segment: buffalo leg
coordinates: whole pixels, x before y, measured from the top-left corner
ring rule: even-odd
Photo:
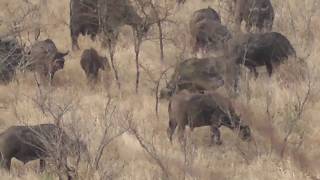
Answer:
[[[167,130],[167,134],[170,141],[171,143],[172,141],[172,137],[176,128],[177,124],[175,121],[171,120],[169,122],[169,126]]]
[[[271,77],[273,69],[271,62],[266,62],[266,68],[269,75],[269,77]]]
[[[183,126],[179,125],[178,128],[177,132],[178,130],[178,139],[180,143],[183,143],[184,141],[184,136],[185,126]]]
[[[266,20],[264,23],[265,30],[268,32],[272,31],[273,21],[274,20]]]
[[[44,159],[40,159],[40,170],[39,168],[40,173],[44,172],[45,166],[45,160]]]
[[[96,40],[96,35],[92,34],[91,33],[90,38],[93,42],[94,41]]]
[[[253,72],[256,79],[258,77],[258,73],[255,67],[256,66],[251,65],[249,66],[248,67],[251,73],[252,72]]]
[[[246,22],[246,27],[245,25],[247,33],[249,33],[250,32],[252,28],[252,24],[250,22]]]
[[[218,127],[214,126],[211,126],[212,138],[212,142],[217,145],[221,145],[222,143],[221,138],[220,140],[221,136],[221,135]]]
[[[78,39],[79,33],[73,33],[71,34],[72,44],[72,49],[73,51],[77,50],[81,50],[80,49],[78,42]]]
[[[2,159],[0,163],[2,165],[0,166],[4,168],[8,171],[10,171],[11,165],[11,159],[7,159],[5,158],[3,159]]]

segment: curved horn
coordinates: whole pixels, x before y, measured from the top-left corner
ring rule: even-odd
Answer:
[[[68,51],[64,53],[58,52],[56,53],[55,58],[56,59],[62,58],[70,53],[68,52],[70,51]]]
[[[69,49],[67,52],[63,53],[61,53],[63,57],[69,54]]]

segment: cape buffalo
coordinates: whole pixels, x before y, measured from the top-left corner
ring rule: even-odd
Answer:
[[[205,53],[210,52],[216,52],[223,51],[223,50],[226,46],[227,41],[232,38],[231,34],[227,28],[227,27],[216,21],[209,20],[207,19],[203,19],[192,26],[191,33],[191,41],[194,53],[198,52],[200,50]]]
[[[88,153],[87,147],[83,142],[76,140],[70,138],[62,129],[57,126],[53,124],[39,124],[41,125],[29,126],[14,126],[10,127],[0,134],[0,154],[1,152],[0,162],[1,166],[10,171],[11,163],[11,159],[15,158],[21,161],[25,164],[33,160],[40,159],[40,171],[44,170],[45,166],[45,158],[51,158],[58,159],[60,155],[64,163],[67,163],[67,156],[80,155],[76,153]],[[66,166],[67,164],[63,164],[61,165]]]
[[[190,126],[191,132],[195,127],[209,126],[211,127],[212,137],[212,142],[218,145],[220,145],[222,142],[220,138],[220,134],[219,127],[224,126],[229,128],[234,131],[238,130],[239,136],[242,140],[249,141],[251,137],[250,128],[242,123],[239,117],[235,112],[231,103],[228,99],[216,93],[204,94],[192,94],[186,91],[181,91],[181,92],[173,96],[170,101],[168,109],[169,115],[169,126],[167,130],[167,134],[170,141],[172,141],[172,137],[177,127],[178,129],[179,140],[181,141],[184,135],[184,131],[186,126]]]
[[[6,84],[10,82],[14,77],[15,72],[16,68],[20,63],[22,61],[23,55],[23,49],[15,38],[7,37],[9,38],[6,38],[0,39],[0,83]]]
[[[82,54],[80,64],[86,75],[89,82],[93,82],[96,83],[98,78],[99,69],[106,71],[110,71],[110,66],[106,57],[101,57],[95,49],[91,48],[92,49],[86,49]]]
[[[198,10],[194,12],[189,23],[190,27],[191,37],[191,42],[193,49],[194,54],[200,50],[204,52],[221,50],[224,48],[225,42],[231,38],[231,34],[225,26],[221,24],[221,19],[219,15],[215,10],[210,7]]]
[[[77,39],[80,34],[85,35],[90,35],[91,39],[94,40],[99,30],[98,6],[98,0],[71,0],[70,3],[70,30],[72,42],[72,50],[76,50],[80,49],[78,43]]]
[[[69,53],[67,52],[65,53],[59,52],[55,45],[55,44],[51,39],[47,39],[45,40],[36,42],[31,48],[28,54],[26,67],[31,70],[37,72],[42,80],[49,79],[50,83],[51,82],[54,76],[55,72],[61,69],[63,69],[65,60],[64,57]]]
[[[257,34],[248,34],[241,37],[230,42],[230,49],[229,54],[234,57],[237,64],[243,64],[247,67],[253,72],[254,72],[256,77],[258,76],[256,69],[257,66],[266,66],[269,76],[271,76],[273,71],[274,66],[277,66],[290,56],[296,56],[295,50],[289,40],[283,35],[279,33],[275,32],[267,32],[269,33]]]
[[[206,90],[210,91],[211,90],[215,90],[220,87],[224,85],[225,81],[224,80],[224,76],[226,72],[226,65],[227,61],[223,58],[206,58],[200,59],[196,58],[192,58],[184,61],[178,64],[175,69],[174,73],[171,78],[166,88],[162,89],[160,96],[162,98],[167,98],[180,91],[186,89],[192,92],[201,92]]]
[[[189,26],[191,26],[204,19],[206,19],[216,21],[220,23],[221,23],[221,19],[219,14],[213,9],[210,6],[207,8],[200,9],[196,11],[193,13],[189,24],[191,25]]]
[[[246,29],[248,33],[254,25],[256,27],[261,31],[262,31],[264,27],[266,30],[271,31],[272,29],[273,22],[274,18],[274,10],[270,0],[234,0],[235,6],[235,19],[238,31],[239,30],[240,30],[242,20],[246,22]]]
[[[86,0],[82,1],[78,0],[71,0],[70,9],[70,27],[73,49],[79,49],[77,39],[80,33],[85,34],[91,35],[92,39],[100,32],[107,36],[109,42],[109,38],[114,41],[117,37],[119,32],[119,28],[124,25],[128,25],[135,29],[143,34],[147,32],[149,28],[149,22],[145,19],[139,16],[135,9],[129,0]],[[106,44],[106,42],[103,43]]]

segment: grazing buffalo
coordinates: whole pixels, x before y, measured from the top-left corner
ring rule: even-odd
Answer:
[[[78,37],[80,34],[85,35],[90,35],[91,39],[94,40],[99,31],[99,27],[98,8],[98,0],[71,0],[70,3],[70,30],[72,42],[72,50],[76,50],[80,49],[78,43]]]
[[[192,92],[199,92],[216,90],[218,88],[224,85],[224,76],[226,72],[226,65],[227,61],[223,58],[206,58],[200,59],[196,58],[192,58],[184,61],[177,65],[171,79],[168,84],[167,87],[161,90],[160,98],[168,98],[182,90],[186,89]]]
[[[99,69],[106,71],[111,71],[110,66],[106,57],[101,57],[95,49],[91,48],[92,49],[86,49],[82,54],[80,64],[86,75],[89,82],[93,82],[96,83],[98,78]]]
[[[167,132],[170,142],[177,127],[178,129],[179,140],[181,141],[183,137],[186,125],[190,127],[191,131],[196,127],[209,126],[211,127],[212,137],[212,142],[218,145],[220,145],[222,142],[220,138],[220,133],[219,129],[222,125],[231,129],[238,132],[239,136],[242,140],[249,141],[251,137],[250,128],[242,123],[239,117],[235,112],[231,103],[228,99],[216,93],[204,94],[192,94],[186,91],[182,91],[174,96],[170,99],[168,110],[169,114],[169,126]]]
[[[231,38],[231,34],[225,26],[221,24],[221,19],[218,13],[212,8],[208,7],[208,8],[198,10],[194,12],[189,23],[190,27],[191,37],[191,44],[193,48],[194,54],[200,50],[205,53],[209,51],[215,51],[222,50],[224,47],[226,42]]]
[[[114,41],[117,39],[120,27],[124,25],[128,25],[142,34],[144,34],[148,31],[150,24],[147,20],[140,17],[133,6],[129,0],[83,0],[85,1],[77,0],[71,0],[70,9],[70,27],[73,49],[80,49],[77,40],[80,33],[86,35],[84,34],[89,34],[92,39],[100,32],[107,36],[107,41]],[[104,42],[104,46],[107,42]]]
[[[256,77],[258,76],[256,69],[257,66],[266,66],[266,67],[270,77],[273,71],[274,66],[277,66],[290,56],[296,57],[296,52],[289,40],[283,35],[279,33],[275,32],[267,32],[269,33],[257,34],[248,34],[241,37],[233,41],[230,41],[229,45],[229,54],[234,57],[237,64],[243,64],[247,67],[253,72],[254,72]]]
[[[23,55],[23,48],[20,46],[15,38],[2,38],[4,39],[0,39],[0,83],[6,84],[10,82],[14,77],[16,68],[20,63],[22,61]]]
[[[242,20],[246,22],[246,28],[247,32],[251,32],[250,31],[253,26],[257,28],[261,31],[265,28],[267,31],[271,31],[272,29],[273,22],[274,18],[274,10],[270,0],[234,0],[235,6],[235,17],[236,21],[237,29],[240,30]]]
[[[11,163],[11,159],[15,158],[21,161],[25,164],[33,160],[40,159],[40,171],[44,170],[45,166],[45,158],[61,159],[63,162],[62,166],[67,166],[67,156],[71,156],[80,155],[79,153],[86,153],[83,155],[89,155],[86,145],[82,142],[78,140],[71,139],[62,129],[55,125],[51,124],[39,124],[41,125],[29,126],[13,126],[7,129],[0,134],[0,151],[1,155],[0,160],[1,166],[10,171]]]
[[[54,76],[55,72],[61,69],[63,69],[65,60],[64,57],[69,53],[67,52],[65,53],[59,52],[55,45],[55,44],[51,39],[47,39],[45,40],[36,42],[31,48],[28,54],[26,66],[28,69],[37,72],[40,76],[41,80],[48,80],[51,82]]]

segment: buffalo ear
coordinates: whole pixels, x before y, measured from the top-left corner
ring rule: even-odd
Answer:
[[[68,52],[70,51],[68,51],[64,53],[58,52],[56,54],[55,59],[58,59],[63,58],[70,53]]]

